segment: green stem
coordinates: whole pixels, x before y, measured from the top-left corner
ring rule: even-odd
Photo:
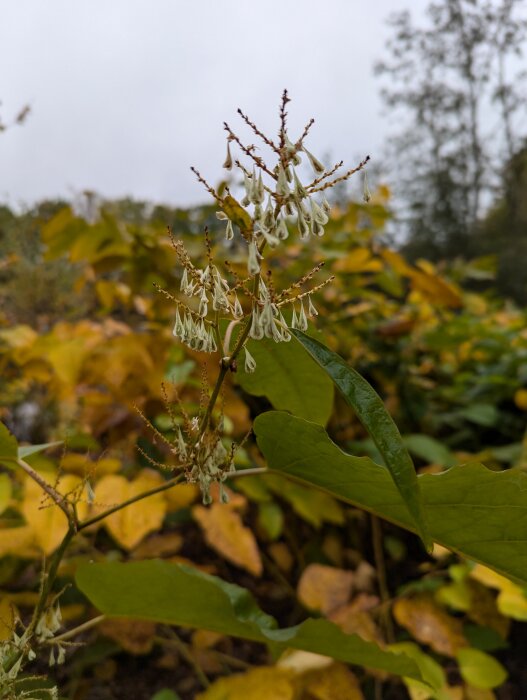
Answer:
[[[106,615],[100,615],[87,621],[70,630],[67,631],[60,635],[53,638],[48,641],[48,644],[52,645],[72,638],[83,632],[92,628],[96,626],[106,619]]]
[[[380,520],[375,516],[371,514],[372,536],[372,541],[380,595],[382,603],[382,617],[387,641],[392,644],[395,640],[395,635],[391,616],[389,608],[390,596],[387,580],[383,545],[382,526]]]

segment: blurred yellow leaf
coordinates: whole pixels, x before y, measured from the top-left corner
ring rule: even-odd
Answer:
[[[522,410],[527,411],[527,389],[518,389],[514,395],[514,401],[517,407]]]
[[[12,528],[0,528],[0,558],[9,555],[14,555],[24,558],[32,558],[39,555],[39,551],[36,546],[33,528],[29,524],[24,526]]]
[[[333,663],[325,668],[307,672],[302,678],[302,688],[309,698],[321,700],[363,700],[364,696],[360,688],[357,678],[348,667],[340,663]]]
[[[435,603],[432,597],[425,595],[420,595],[409,598],[401,598],[396,601],[393,607],[393,613],[398,624],[408,630],[416,640],[428,645],[437,652],[454,658],[459,650],[468,645],[462,633],[462,624],[460,620],[451,616]]]
[[[165,499],[166,499],[169,512],[174,512],[180,509],[190,506],[197,499],[199,492],[199,488],[196,484],[182,483],[175,486],[169,489],[165,492]]]
[[[129,550],[136,546],[148,533],[160,529],[167,510],[167,506],[163,491],[130,505],[110,515],[102,523],[119,545]],[[94,509],[95,513],[101,512],[112,506],[117,505],[134,497],[163,483],[163,479],[158,473],[144,468],[132,482],[119,475],[106,475],[96,485],[95,490]]]
[[[338,259],[333,266],[333,270],[339,272],[353,273],[372,272],[377,272],[383,270],[383,265],[380,260],[373,258],[371,251],[368,248],[356,247],[344,256]]]
[[[192,511],[194,517],[203,530],[207,543],[214,549],[231,562],[245,569],[255,576],[261,576],[263,569],[257,542],[251,530],[244,525],[239,514],[231,507],[218,503],[214,503],[208,508],[198,505],[194,506]]]
[[[326,615],[348,602],[352,591],[354,577],[353,572],[315,563],[307,566],[300,578],[297,589],[298,596],[303,605],[311,610],[320,611]]]
[[[243,674],[233,675],[229,677],[221,678],[214,683],[203,693],[197,696],[196,700],[294,700],[296,693],[293,685],[291,673],[274,667],[260,667]]]
[[[184,540],[182,535],[177,532],[166,532],[168,533],[155,534],[149,537],[138,545],[133,551],[132,556],[135,559],[143,559],[165,557],[176,554],[182,546]]]
[[[28,477],[25,481],[24,495],[21,509],[27,524],[31,527],[35,541],[41,550],[46,554],[52,553],[60,544],[68,529],[68,523],[65,515],[59,507],[51,501],[50,497],[45,494],[39,485]],[[68,496],[70,500],[80,499],[84,488],[84,483],[78,476],[71,474],[65,474],[57,484],[50,483],[62,496]],[[83,520],[88,510],[86,501],[78,500],[77,505],[77,511],[79,519]]]
[[[147,654],[152,650],[154,643],[154,637],[156,629],[155,623],[149,621],[123,618],[117,619],[105,619],[99,624],[98,629],[102,634],[118,643],[124,650],[134,655],[142,655]]]

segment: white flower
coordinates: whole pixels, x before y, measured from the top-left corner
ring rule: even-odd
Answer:
[[[252,373],[255,371],[256,367],[256,362],[246,346],[244,347],[245,353],[245,365],[244,365],[246,373]]]
[[[260,267],[258,260],[258,253],[255,241],[254,240],[249,243],[248,268],[249,275],[253,276],[259,273]]]
[[[317,174],[324,173],[325,169],[321,162],[303,146],[303,151],[307,156],[309,160],[311,165]]]

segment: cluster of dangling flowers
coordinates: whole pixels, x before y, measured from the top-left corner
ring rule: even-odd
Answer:
[[[328,169],[303,144],[315,120],[309,121],[298,140],[292,141],[288,136],[286,107],[289,101],[288,93],[284,90],[280,108],[280,126],[276,143],[268,137],[239,109],[239,114],[245,123],[273,154],[276,163],[270,167],[257,152],[256,146],[244,144],[228,124],[224,124],[227,135],[227,154],[223,166],[230,172],[235,166],[239,173],[241,200],[237,200],[226,186],[219,194],[194,167],[194,173],[218,204],[217,218],[225,223],[225,246],[237,254],[245,251],[247,277],[242,277],[225,261],[225,272],[214,261],[209,233],[205,230],[206,264],[202,270],[194,266],[183,243],[171,237],[181,267],[180,292],[183,300],[160,290],[176,303],[173,335],[191,349],[208,353],[220,352],[221,382],[227,371],[236,371],[238,357],[243,351],[245,372],[254,372],[257,364],[246,346],[249,339],[259,340],[269,338],[276,342],[290,342],[292,329],[307,330],[309,318],[317,315],[312,296],[334,278],[330,277],[317,284],[312,281],[324,264],[320,263],[287,288],[279,292],[274,287],[271,270],[265,270],[264,251],[276,249],[296,229],[301,240],[321,237],[329,220],[330,206],[323,193],[363,169],[368,161],[368,156],[354,168],[337,175],[343,161]],[[224,448],[220,431],[209,429],[212,409],[219,392],[213,392],[203,420],[186,421],[185,431],[177,428],[173,451],[183,463],[190,465],[187,475],[191,481],[199,481],[205,500],[209,499],[210,481],[223,481],[232,469],[233,455]],[[298,170],[304,159],[313,172],[310,181],[304,185]],[[248,167],[232,154],[234,146],[250,161]],[[235,343],[230,343],[234,327],[240,325]]]

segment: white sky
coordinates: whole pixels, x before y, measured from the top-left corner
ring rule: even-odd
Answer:
[[[312,115],[317,119],[307,146],[320,157],[327,153],[350,164],[369,153],[376,164],[382,166],[383,143],[393,127],[381,113],[379,82],[373,75],[373,62],[383,56],[387,15],[409,6],[420,14],[427,0],[259,0],[63,0],[0,0],[0,114],[7,123],[26,102],[33,110],[23,127],[15,127],[0,135],[0,200],[13,206],[59,196],[70,198],[86,188],[109,198],[127,196],[185,206],[208,199],[188,168],[195,164],[213,184],[221,178],[225,147],[223,120],[238,127],[237,107],[241,107],[265,130],[276,131],[278,102],[283,88],[287,87],[293,100],[289,106],[291,133],[295,134]]]

